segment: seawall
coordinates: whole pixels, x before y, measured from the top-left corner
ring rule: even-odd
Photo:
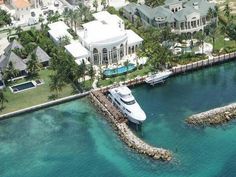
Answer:
[[[77,94],[62,98],[51,101],[44,103],[40,104],[30,107],[22,109],[12,112],[1,115],[0,116],[0,120],[6,119],[11,117],[15,116],[29,112],[35,111],[40,109],[55,105],[66,102],[74,100],[85,96],[89,94],[89,92],[85,92]]]
[[[129,128],[126,123],[126,120],[120,112],[118,113],[116,112],[117,110],[112,104],[111,102],[106,102],[100,101],[106,99],[106,101],[108,101],[105,97],[101,92],[98,94],[95,92],[91,92],[90,95],[91,101],[101,110],[104,115],[117,131],[117,132],[119,136],[129,147],[133,149],[137,152],[148,156],[154,159],[159,160],[166,161],[170,161],[172,158],[172,153],[168,150],[161,148],[154,147],[146,143],[136,136]]]
[[[219,125],[227,122],[231,120],[236,118],[236,103],[235,103],[222,107],[216,108],[208,111],[193,115],[189,117],[185,120],[186,123],[197,126],[217,125]]]

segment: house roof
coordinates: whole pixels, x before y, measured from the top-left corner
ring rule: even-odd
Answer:
[[[160,17],[165,19],[163,20],[169,22],[173,22],[176,20],[181,21],[186,20],[186,16],[194,12],[198,13],[202,16],[203,16],[207,15],[209,8],[213,8],[215,7],[215,3],[211,3],[206,0],[166,0],[164,6],[160,6],[153,8],[150,7],[144,4],[145,5],[139,5],[132,3],[131,3],[123,8],[128,11],[130,13],[134,13],[136,9],[140,12],[142,13],[150,19],[154,19]],[[184,3],[183,4],[183,9],[179,10],[179,11],[174,13],[170,10],[168,5],[174,4],[180,2]]]
[[[50,24],[48,24],[49,29],[52,30],[58,30],[59,31],[63,30],[67,30],[70,28],[62,21],[58,21]]]
[[[12,3],[14,7],[19,8],[26,8],[31,6],[30,2],[27,0],[12,0]]]
[[[132,14],[134,14],[138,6],[138,5],[134,3],[130,3],[122,8],[124,9],[124,10]]]
[[[72,43],[68,45],[65,46],[66,50],[75,58],[77,59],[80,58],[84,58],[89,56],[89,51],[80,44],[82,43],[77,42],[73,42],[75,43]]]
[[[126,31],[128,38],[128,42],[127,40],[128,45],[131,45],[140,44],[143,40],[140,36],[131,30],[126,30]]]
[[[6,55],[11,51],[17,48],[21,49],[22,48],[24,47],[18,42],[19,41],[13,40],[4,50],[4,51]]]
[[[15,69],[22,71],[22,70],[26,70],[27,66],[26,65],[20,57],[15,54],[15,53],[11,51],[8,55],[4,57],[5,56],[1,57],[0,62],[0,68],[3,70],[7,67],[10,62],[12,62],[13,65]]]
[[[50,60],[50,56],[41,48],[38,46],[35,51],[35,53],[37,57],[37,58],[40,63],[49,61]]]
[[[49,56],[48,55],[43,49],[38,46],[32,53],[35,52],[38,62],[42,63],[45,62],[49,61],[51,57]],[[31,54],[29,54],[26,59],[23,60],[25,64],[26,63],[31,59]]]

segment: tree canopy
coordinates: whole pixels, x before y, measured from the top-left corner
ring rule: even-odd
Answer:
[[[2,27],[6,25],[10,25],[12,21],[11,22],[11,18],[10,14],[9,14],[4,10],[0,9],[0,27]]]

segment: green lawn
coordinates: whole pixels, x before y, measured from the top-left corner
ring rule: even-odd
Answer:
[[[38,78],[44,80],[45,84],[36,87],[36,88],[13,94],[7,86],[4,90],[4,94],[8,101],[7,103],[4,103],[4,108],[0,113],[1,114],[2,114],[14,111],[28,107],[39,104],[49,101],[53,94],[50,90],[49,85],[49,75],[50,75],[52,71],[47,69],[39,71],[39,75]],[[63,97],[71,95],[75,92],[71,85],[66,85],[60,93],[59,96],[60,98]],[[24,79],[18,80],[18,81],[11,84],[12,85],[19,83],[21,83],[31,79],[29,77],[28,79]],[[37,79],[35,78],[34,78],[32,79]]]

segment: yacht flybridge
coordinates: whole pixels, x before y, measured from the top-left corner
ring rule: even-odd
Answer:
[[[113,104],[116,105],[125,116],[126,117],[132,122],[136,124],[140,124],[144,121],[146,120],[146,115],[144,111],[141,108],[133,96],[130,89],[126,86],[122,86],[108,90],[108,98],[110,98]]]
[[[147,84],[154,85],[158,83],[164,82],[165,79],[169,77],[172,73],[173,72],[169,70],[165,70],[167,71],[159,72],[150,76],[145,79],[145,81]]]

